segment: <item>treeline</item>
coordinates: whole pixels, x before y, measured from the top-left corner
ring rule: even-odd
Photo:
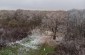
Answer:
[[[57,32],[62,33],[66,36],[65,37],[63,41],[62,45],[59,46],[58,50],[59,50],[58,52],[59,54],[64,55],[62,54],[66,55],[66,54],[73,55],[84,55],[85,51],[84,49],[85,47],[85,10],[75,10],[75,9],[67,11],[37,11],[23,10],[20,9],[16,10],[0,10],[0,44],[6,43],[7,42],[19,40],[23,38],[27,37],[28,34],[31,34],[31,30],[35,29],[36,28],[41,29],[42,31],[46,30],[44,31],[48,30],[52,31],[54,33],[53,38],[54,39],[56,38],[56,34]],[[56,48],[55,51],[56,53],[52,53],[54,54],[58,53]],[[62,50],[62,53],[61,52]]]
[[[67,30],[63,41],[60,45],[55,48],[55,53],[52,53],[52,55],[55,54],[53,55],[58,55],[56,54],[61,55],[85,55],[85,10],[71,10],[67,11],[68,15],[67,22],[67,26],[66,24],[67,29],[65,30]]]
[[[8,42],[9,42],[7,38],[10,38],[10,42],[11,41],[24,38],[25,37],[30,33],[31,35],[30,31],[33,29],[38,28],[42,30],[42,31],[46,30],[50,30],[50,31],[54,32],[54,39],[55,39],[58,26],[62,25],[63,27],[66,23],[67,16],[67,12],[65,11],[35,11],[23,10],[19,9],[15,11],[13,10],[1,10],[0,13],[0,26],[1,32],[0,30],[1,34],[2,35],[0,35],[2,40],[6,39]]]
[[[0,34],[1,32],[0,36],[0,40],[1,38],[0,42],[4,43],[3,42],[3,41],[6,42],[19,40],[23,38],[27,37],[28,34],[31,34],[30,31],[35,28],[35,27],[40,25],[41,21],[41,17],[40,19],[39,15],[31,13],[31,11],[18,10],[14,11],[10,10],[12,11],[5,10],[1,10],[0,13]]]

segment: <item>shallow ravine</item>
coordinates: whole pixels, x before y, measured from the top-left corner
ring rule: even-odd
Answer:
[[[31,36],[29,36],[19,41],[16,41],[16,42],[12,42],[8,44],[8,46],[4,48],[3,48],[0,50],[0,55],[47,55],[49,53],[54,51],[54,47],[53,46],[49,46],[48,44],[44,43],[46,40],[45,40],[45,37],[42,36],[43,34],[40,33],[40,32],[32,32],[33,34]],[[46,38],[48,38],[46,37]]]

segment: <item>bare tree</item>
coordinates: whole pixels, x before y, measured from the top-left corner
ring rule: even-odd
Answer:
[[[47,28],[49,30],[53,32],[53,39],[56,39],[56,32],[58,32],[58,26],[61,25],[65,24],[65,19],[67,14],[65,13],[67,12],[61,11],[57,11],[53,12],[49,12],[45,15],[47,16],[44,16],[44,19],[42,21],[44,25],[43,26]]]

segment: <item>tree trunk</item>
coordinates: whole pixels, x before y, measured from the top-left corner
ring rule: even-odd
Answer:
[[[56,27],[52,29],[53,33],[54,33],[53,38],[55,41],[56,37],[56,32],[58,31],[57,28],[57,24]]]

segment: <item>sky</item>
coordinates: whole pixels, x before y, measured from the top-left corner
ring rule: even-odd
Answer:
[[[85,0],[0,0],[0,9],[5,9],[12,10],[21,9],[32,10],[30,9],[35,10],[64,10],[77,9],[85,9]]]

